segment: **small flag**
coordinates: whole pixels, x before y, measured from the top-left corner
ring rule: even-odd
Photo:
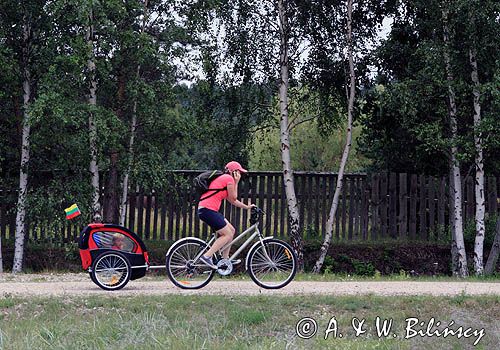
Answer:
[[[80,210],[79,209],[76,204],[74,204],[68,208],[65,209],[66,215],[66,219],[69,220],[81,214]]]

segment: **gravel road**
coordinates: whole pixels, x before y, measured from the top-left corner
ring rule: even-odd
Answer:
[[[186,295],[192,294],[203,295],[356,295],[371,294],[384,296],[395,295],[455,295],[463,293],[470,295],[500,295],[500,282],[446,282],[386,281],[359,281],[335,282],[294,281],[284,288],[277,290],[267,290],[259,287],[251,281],[234,280],[228,279],[221,280],[217,278],[201,290],[182,290],[174,286],[170,281],[157,278],[146,277],[135,281],[131,281],[120,291],[109,292],[102,290],[90,281],[88,274],[80,273],[78,274],[21,274],[14,276],[10,274],[0,275],[0,296],[12,295],[21,296],[56,296],[107,295],[111,296],[122,295],[167,295],[171,294]]]

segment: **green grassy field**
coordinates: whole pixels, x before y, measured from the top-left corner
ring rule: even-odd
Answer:
[[[433,317],[442,322],[441,330],[453,320],[455,324],[449,328],[455,330],[460,326],[478,329],[484,328],[484,334],[475,349],[493,349],[500,343],[500,296],[488,297],[474,297],[463,295],[452,297],[379,297],[375,296],[313,297],[248,297],[188,296],[120,297],[118,293],[111,296],[48,298],[15,298],[4,295],[0,300],[0,348],[5,349],[242,349],[409,349],[454,349],[471,348],[478,335],[459,339],[455,336],[443,337],[416,337],[405,339],[406,318],[411,317],[427,322]],[[296,324],[304,317],[314,317],[318,326],[317,334],[308,340],[297,337]],[[379,338],[376,333],[375,322],[377,315],[383,319],[394,319],[389,338]],[[365,320],[364,327],[367,332],[356,337],[351,322],[353,317]],[[338,327],[337,339],[331,332],[325,341],[325,332],[332,317],[336,319]]]

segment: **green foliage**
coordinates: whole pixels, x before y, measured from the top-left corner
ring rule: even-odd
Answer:
[[[496,227],[497,217],[496,215],[486,216],[485,222],[484,246],[490,248],[493,244],[496,232]],[[464,228],[464,243],[468,246],[472,247],[474,245],[476,234],[475,220],[470,220],[465,223]]]
[[[369,262],[364,262],[356,259],[352,259],[352,264],[354,268],[355,272],[356,275],[365,276],[374,276],[375,274],[375,269],[373,265]]]
[[[472,165],[475,154],[473,142],[473,115],[471,69],[468,51],[476,47],[480,83],[482,124],[479,128],[482,132],[486,173],[499,173],[496,155],[498,151],[498,134],[490,128],[493,124],[499,125],[498,96],[490,87],[498,85],[498,60],[494,59],[500,45],[498,25],[494,21],[499,5],[493,1],[486,1],[479,7],[479,2],[461,1],[449,3],[450,7],[449,23],[451,34],[450,51],[453,79],[451,83],[455,92],[459,135],[456,139],[450,139],[448,113],[447,76],[444,71],[442,19],[440,1],[402,1],[396,13],[390,34],[375,51],[375,59],[378,72],[374,85],[366,92],[365,116],[362,121],[363,131],[360,143],[362,153],[373,161],[373,168],[399,172],[422,173],[437,175],[448,175],[448,151],[451,145],[458,145],[459,153],[458,157],[466,172]],[[476,35],[480,32],[486,35]]]
[[[335,263],[334,259],[330,256],[327,255],[324,260],[322,268],[323,268],[324,274],[328,274],[332,273],[335,267]]]
[[[334,109],[338,112],[336,130],[326,130],[321,120],[324,111],[321,110],[321,96],[306,87],[290,88],[292,97],[288,108],[292,126],[290,136],[291,154],[293,167],[298,170],[333,171],[338,171],[345,143],[346,133],[346,117],[343,113],[338,101],[330,103],[339,105]],[[276,107],[273,111],[273,118],[267,121],[268,127],[258,129],[253,135],[253,142],[250,153],[249,167],[254,170],[272,170],[277,171],[282,170],[280,148],[280,132],[279,126],[280,120],[279,111]],[[354,127],[351,153],[347,165],[347,171],[354,172],[363,170],[368,164],[366,158],[357,152],[357,140],[361,132],[361,127]]]

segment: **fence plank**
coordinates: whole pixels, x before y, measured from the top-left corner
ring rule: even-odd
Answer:
[[[129,212],[128,219],[128,226],[132,231],[137,232],[136,228],[135,227],[135,221],[136,207],[137,197],[135,192],[131,192],[129,195],[128,200],[129,204],[128,205]]]
[[[355,189],[356,204],[355,211],[355,216],[354,221],[355,219],[354,235],[355,239],[359,240],[361,235],[361,181],[360,177],[355,179],[356,184]]]
[[[350,184],[348,179],[344,177],[344,182],[342,188],[342,202],[341,223],[341,229],[342,235],[340,236],[344,239],[347,239],[346,223],[347,217],[347,196],[349,184]]]
[[[248,203],[250,198],[249,194],[250,188],[250,178],[247,176],[244,180],[242,197],[246,203]],[[246,229],[248,222],[248,211],[243,209],[242,214],[242,221],[240,229],[240,232],[242,232]],[[251,205],[252,204],[256,204],[255,203],[250,200]]]
[[[408,233],[407,232],[407,217],[408,219],[407,210],[407,174],[402,172],[399,176],[399,234],[399,238],[406,238]]]
[[[434,234],[433,235],[432,239],[436,240],[437,239],[435,227],[436,209],[435,188],[435,184],[436,182],[434,177],[429,177],[428,182],[428,207],[429,213],[428,217],[429,221],[429,237],[432,232]]]
[[[282,237],[282,236],[278,230],[279,218],[279,204],[281,184],[281,180],[279,175],[275,175],[277,176],[274,176],[274,187],[273,192],[274,204],[273,227],[273,235],[275,236]]]
[[[349,210],[348,227],[348,239],[351,240],[353,239],[354,220],[355,212],[355,179],[350,179],[349,192],[349,207],[348,212]]]
[[[370,193],[368,184],[368,180],[369,179],[365,178],[362,181],[363,185],[362,186],[362,232],[363,241],[368,239],[369,213],[369,195]]]
[[[181,231],[182,237],[187,237],[188,235],[187,226],[188,210],[189,202],[188,195],[189,197],[189,192],[185,191],[182,196],[182,233]]]
[[[304,228],[307,232],[309,239],[311,236],[312,214],[311,205],[310,201],[312,189],[312,177],[309,175],[304,175],[305,181],[305,188],[303,189],[304,203],[304,207],[305,209],[303,223],[304,221]]]
[[[380,210],[381,227],[380,236],[382,237],[386,237],[388,232],[387,219],[388,206],[388,202],[387,197],[388,197],[387,190],[387,173],[383,173],[381,174],[380,175],[380,201],[381,199]]]
[[[389,176],[389,233],[390,237],[395,238],[397,237],[397,201],[398,203],[397,194],[397,177],[396,173],[391,172]]]
[[[322,195],[321,193],[320,182],[321,176],[319,175],[315,175],[313,179],[315,180],[314,193],[314,197],[313,197],[315,205],[315,209],[314,211],[315,215],[314,220],[314,226],[316,237],[322,237],[322,235],[320,231],[320,212],[322,208],[320,207]]]
[[[257,194],[258,176],[256,175],[252,177],[252,180],[250,186],[250,193],[249,193],[252,203],[256,203],[258,206],[257,199]]]
[[[139,237],[143,238],[143,216],[144,198],[144,194],[141,190],[138,194],[138,201],[137,206],[138,210],[137,225],[137,233]]]
[[[410,178],[410,209],[409,232],[409,236],[412,240],[416,238],[417,220],[417,175],[412,174]]]
[[[178,194],[176,194],[175,199],[174,206],[175,230],[176,240],[177,240],[182,237],[180,231],[181,222],[182,218],[182,214],[181,205],[178,201]]]
[[[487,192],[488,190],[488,211],[490,215],[496,215],[496,214],[498,210],[498,204],[497,200],[498,196],[497,187],[497,181],[496,177],[490,176],[487,181],[488,187]]]
[[[165,240],[166,238],[166,225],[167,207],[166,202],[164,194],[162,197],[161,204],[159,203],[161,207],[160,224],[160,233],[159,235],[160,239]]]
[[[156,240],[157,238],[158,240],[158,220],[159,212],[158,208],[159,204],[158,196],[155,192],[155,194],[153,198],[152,208],[153,212],[153,222],[152,239]]]
[[[167,199],[168,197],[167,214],[167,227],[168,239],[171,240],[175,240],[174,227],[174,199],[172,193],[169,193]]]
[[[326,222],[328,218],[329,210],[329,208],[327,212],[328,203],[329,203],[327,199],[328,195],[328,177],[326,176],[321,176],[321,230],[321,237],[324,238],[326,234]]]
[[[272,235],[272,231],[271,222],[272,213],[273,193],[273,187],[274,177],[275,176],[271,175],[267,177],[267,182],[265,202],[265,214],[266,212],[265,219],[266,235]]]
[[[419,234],[421,239],[429,239],[428,235],[426,223],[426,216],[427,218],[426,212],[427,208],[426,203],[426,191],[427,187],[426,183],[426,179],[424,175],[420,175],[419,178]]]
[[[148,194],[146,198],[146,204],[145,223],[145,231],[144,229],[146,239],[150,239],[150,233],[151,215],[152,199],[152,195],[150,194]]]
[[[380,201],[379,194],[379,179],[378,174],[373,174],[371,178],[371,214],[372,212],[371,219],[371,229],[370,238],[375,241],[379,235],[379,205]]]
[[[265,202],[264,197],[266,185],[266,180],[267,176],[265,176],[261,175],[260,177],[259,175],[259,207],[263,210],[265,210]],[[265,233],[265,235],[268,235],[268,228],[263,227],[263,225],[261,225],[261,227]]]
[[[438,229],[436,230],[437,234],[436,239],[438,239],[440,235],[444,233],[445,231],[446,224],[445,217],[445,210],[448,203],[447,204],[446,193],[446,178],[442,177],[439,181],[438,205]]]
[[[200,238],[200,231],[201,221],[197,215],[194,218],[194,229],[193,236]],[[196,213],[198,209],[198,205],[196,205],[194,209],[194,210]],[[171,239],[169,233],[169,239]],[[169,203],[170,203],[170,201],[168,201]]]
[[[298,192],[296,192],[296,197],[298,202],[299,208],[299,220],[300,230],[304,231],[305,225],[304,217],[305,205],[305,198],[304,194],[305,190],[305,177],[303,176],[295,176],[294,180],[296,183],[296,189],[298,189]]]

